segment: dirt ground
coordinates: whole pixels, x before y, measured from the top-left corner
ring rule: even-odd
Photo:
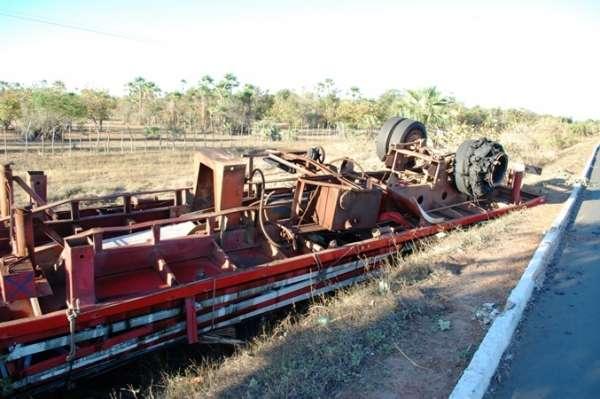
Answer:
[[[204,397],[239,397],[446,398],[490,325],[485,320],[492,309],[501,309],[510,291],[520,277],[539,241],[559,210],[597,141],[595,137],[562,151],[555,161],[544,165],[542,176],[527,176],[527,189],[546,196],[547,204],[513,214],[477,227],[435,238],[417,255],[408,257],[405,271],[393,271],[390,278],[390,294],[381,295],[381,280],[337,294],[333,299],[311,304],[292,320],[288,318],[253,341],[249,347],[232,353],[232,349],[188,348],[163,351],[101,377],[80,384],[80,389],[68,393],[66,397],[142,397],[149,396],[171,398]],[[111,155],[93,160],[86,157],[39,158],[29,157],[16,160],[15,170],[44,169],[49,170],[49,186],[61,189],[49,196],[53,199],[85,193],[103,194],[117,190],[132,190],[190,184],[192,173],[190,153]],[[361,144],[332,143],[325,146],[329,159],[352,153],[366,170],[380,164]],[[145,377],[133,380],[128,377],[139,374]],[[325,326],[321,325],[323,320],[332,320]],[[214,354],[206,358],[206,351]]]
[[[450,321],[450,328],[445,331],[433,328],[430,317],[416,318],[409,326],[406,334],[400,338],[398,353],[378,361],[381,368],[362,378],[370,381],[367,389],[342,392],[338,397],[349,398],[358,396],[372,398],[444,398],[448,396],[486,332],[489,326],[474,316],[483,304],[495,304],[494,308],[501,309],[508,295],[522,274],[545,231],[549,227],[569,193],[569,187],[579,176],[597,140],[586,141],[564,151],[558,159],[545,167],[541,176],[529,176],[526,181],[531,191],[538,192],[546,197],[546,204],[519,213],[506,233],[493,239],[485,248],[476,252],[457,252],[443,267],[447,269],[436,277],[425,280],[416,288],[433,303],[432,309],[444,309],[444,320]]]

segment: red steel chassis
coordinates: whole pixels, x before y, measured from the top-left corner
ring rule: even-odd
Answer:
[[[439,208],[453,208],[454,216],[431,225],[409,213],[382,206],[372,227],[388,226],[369,237],[365,236],[327,248],[307,249],[277,248],[267,242],[256,225],[244,225],[240,221],[262,210],[255,191],[274,194],[287,193],[289,189],[252,184],[253,160],[247,166],[223,156],[201,154],[197,164],[195,187],[169,190],[175,194],[173,199],[131,200],[149,193],[123,193],[103,200],[120,197],[124,204],[78,209],[81,199],[45,204],[45,180],[34,173],[36,179],[43,179],[43,188],[35,190],[35,180],[27,188],[33,204],[28,210],[14,207],[12,198],[0,202],[5,220],[5,251],[12,250],[3,257],[3,287],[11,283],[21,284],[26,294],[4,288],[5,304],[0,309],[0,375],[5,393],[63,384],[71,378],[97,372],[114,364],[177,342],[211,342],[211,331],[238,324],[242,321],[331,291],[364,280],[377,273],[381,265],[407,243],[443,231],[492,219],[512,211],[541,204],[545,199],[521,191],[522,173],[511,171],[506,187],[499,187],[487,206],[474,201]],[[335,169],[328,169],[301,155],[276,153],[275,158],[310,180],[297,179],[296,193],[308,184],[322,185],[319,191],[348,189],[365,191]],[[106,244],[111,237],[126,236],[133,232],[146,232],[149,238],[141,242],[115,246]],[[162,237],[166,227],[192,222],[196,227],[189,235]],[[212,199],[208,207],[198,211],[190,204],[205,197],[189,199],[190,191],[197,193],[208,187]],[[307,236],[313,231],[328,231],[300,220],[294,226],[294,233]],[[5,168],[2,197],[13,196],[7,185],[13,174]],[[296,196],[291,205],[308,210],[313,202]],[[56,269],[65,275],[64,287],[54,282]],[[17,273],[21,260],[32,266],[21,274]],[[53,293],[40,295],[41,287],[51,286]],[[268,225],[265,234],[273,236],[278,229]],[[52,209],[66,204],[70,208],[61,212]],[[327,182],[317,181],[325,169]],[[383,201],[391,201],[392,196],[384,195]],[[327,223],[337,223],[334,217]]]

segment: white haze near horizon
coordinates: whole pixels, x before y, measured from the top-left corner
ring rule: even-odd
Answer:
[[[116,94],[124,94],[126,83],[139,75],[154,81],[164,90],[182,89],[181,79],[194,85],[205,73],[217,78],[230,71],[244,83],[253,83],[272,92],[282,88],[311,89],[324,78],[332,78],[340,89],[359,86],[365,96],[375,97],[389,89],[416,88],[433,85],[469,105],[512,107],[581,119],[600,118],[600,111],[596,100],[600,87],[600,51],[600,8],[597,2],[437,2],[373,1],[368,2],[300,1],[217,2],[195,1],[168,2],[163,0],[82,2],[71,0],[0,0],[0,12],[46,20],[115,34],[119,37],[54,26],[0,15],[0,80],[30,84],[43,80],[62,80],[70,89],[105,88]]]

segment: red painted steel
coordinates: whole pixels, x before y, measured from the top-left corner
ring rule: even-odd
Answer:
[[[188,188],[169,190],[175,197],[167,200],[149,199],[138,193],[121,193],[106,200],[122,199],[122,203],[99,207],[80,207],[85,198],[46,204],[45,174],[30,174],[30,187],[5,166],[0,201],[5,223],[16,226],[6,234],[13,240],[13,250],[28,267],[4,267],[11,260],[5,255],[0,282],[4,301],[0,305],[0,371],[9,378],[8,386],[19,390],[60,378],[67,371],[77,373],[171,343],[185,340],[190,344],[199,343],[204,332],[232,324],[360,280],[379,269],[384,258],[409,242],[443,231],[492,219],[511,211],[544,203],[542,198],[520,193],[522,173],[511,174],[511,187],[498,188],[494,199],[474,201],[457,192],[448,181],[450,173],[439,171],[439,165],[452,165],[450,161],[406,145],[392,148],[387,158],[392,167],[388,172],[354,173],[349,160],[340,171],[301,152],[265,151],[260,155],[282,169],[299,173],[295,190],[283,187],[266,188],[266,180],[256,184],[259,190],[244,190],[256,183],[244,176],[246,164],[226,153],[205,150],[196,157],[197,174],[188,205]],[[405,179],[394,151],[401,151],[405,160],[417,155],[438,168],[424,166],[418,184]],[[14,180],[29,194],[36,205],[30,210],[16,208],[7,190]],[[146,234],[141,241],[129,242],[133,234]],[[190,229],[173,236],[173,227]],[[441,217],[452,207],[454,217]],[[353,238],[338,242],[337,234]],[[58,276],[65,280],[64,286],[56,282]],[[503,206],[494,206],[490,201],[501,201]],[[119,241],[104,241],[118,235]],[[424,170],[437,170],[433,176]],[[247,164],[252,169],[252,155]]]
[[[195,302],[193,297],[189,297],[185,299],[186,318],[187,336],[188,344],[193,344],[198,342],[198,324],[196,318]]]
[[[387,237],[372,239],[338,248],[325,250],[316,255],[312,254],[301,255],[292,259],[274,261],[261,268],[228,273],[220,277],[205,281],[199,281],[142,296],[100,306],[96,309],[82,312],[77,321],[85,326],[104,320],[108,317],[122,314],[142,308],[174,301],[212,291],[238,286],[245,283],[278,275],[317,265],[315,256],[321,264],[338,261],[344,258],[361,255],[387,247],[397,248],[401,243],[418,239],[461,226],[465,226],[499,217],[513,210],[530,207],[544,203],[543,197],[538,197],[522,204],[496,209],[483,214],[467,216],[450,222],[417,228]],[[27,336],[39,339],[45,337],[40,332],[46,330],[53,332],[67,332],[63,311],[30,319],[25,323],[18,321],[9,321],[0,325],[0,346],[6,346],[20,342],[19,337]]]

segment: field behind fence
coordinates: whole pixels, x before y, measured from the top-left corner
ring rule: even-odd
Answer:
[[[359,136],[363,137],[374,134],[374,130],[356,130],[325,128],[305,128],[281,129],[278,140],[274,140],[261,132],[256,131],[245,134],[238,134],[220,131],[184,131],[176,135],[171,134],[166,130],[158,130],[154,135],[148,135],[143,126],[126,126],[117,122],[110,122],[105,124],[102,131],[98,132],[90,125],[74,126],[72,130],[53,137],[44,137],[31,141],[17,130],[9,130],[2,133],[1,150],[7,158],[11,154],[27,152],[42,154],[61,154],[77,152],[106,153],[144,152],[170,150],[193,150],[204,147],[223,148],[237,148],[274,146],[281,143],[302,142],[319,144]]]

